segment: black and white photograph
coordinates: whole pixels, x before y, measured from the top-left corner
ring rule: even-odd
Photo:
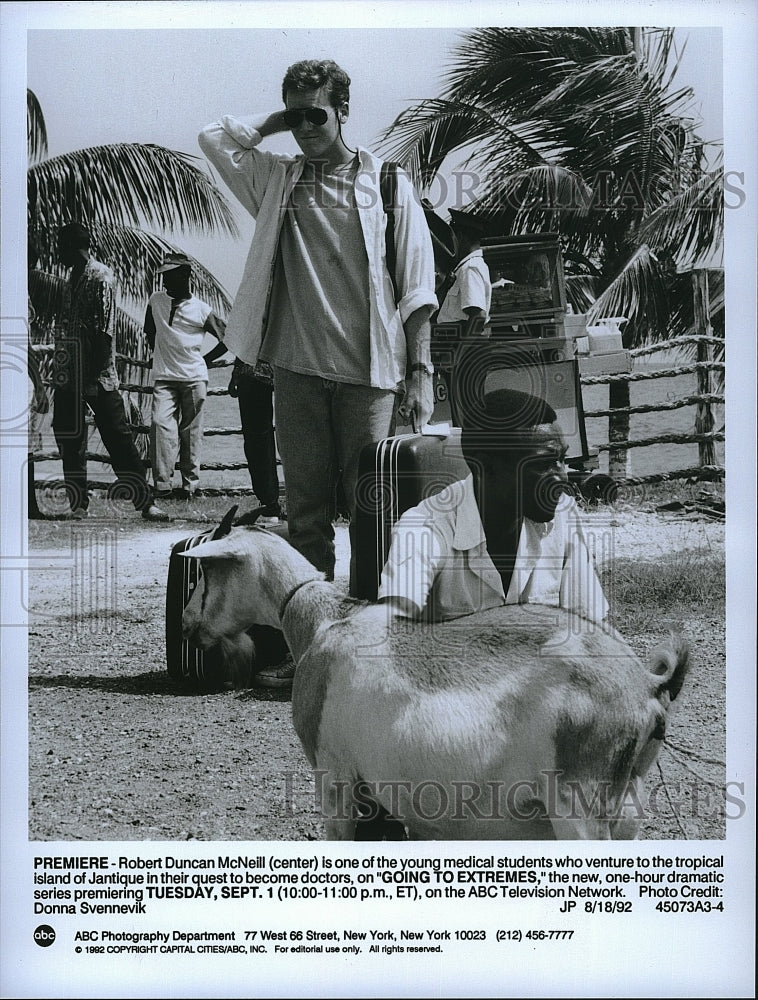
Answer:
[[[754,981],[756,260],[755,11],[739,0],[662,4],[612,4],[321,3],[3,4],[2,17],[2,419],[0,423],[2,714],[1,997],[417,996],[751,996]]]

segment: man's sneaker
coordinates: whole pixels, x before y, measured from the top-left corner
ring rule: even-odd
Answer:
[[[270,527],[280,525],[280,518],[276,515],[263,515],[257,518],[256,524],[265,527]]]
[[[188,501],[194,499],[195,495],[195,491],[184,488],[178,488],[173,494],[177,499],[182,500]]]
[[[157,522],[168,522],[170,519],[169,515],[154,504],[152,504],[142,510],[142,518],[148,521]]]
[[[70,518],[74,520],[85,520],[88,516],[88,508],[82,507],[71,509]]]
[[[259,686],[277,688],[291,688],[296,670],[296,665],[291,655],[288,654],[285,660],[277,667],[268,668],[257,673],[253,676],[252,681],[254,685]]]
[[[270,527],[279,525],[281,517],[281,509],[278,503],[265,505],[261,508],[261,512],[256,521],[257,524],[264,527]]]
[[[165,490],[155,491],[154,495],[156,499],[165,501],[171,499],[173,495],[171,489]]]

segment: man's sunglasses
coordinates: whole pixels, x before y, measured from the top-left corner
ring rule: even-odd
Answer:
[[[283,119],[288,128],[296,128],[302,125],[304,119],[314,126],[321,126],[325,124],[328,118],[328,113],[326,109],[318,107],[312,107],[304,109],[288,109],[283,112]]]

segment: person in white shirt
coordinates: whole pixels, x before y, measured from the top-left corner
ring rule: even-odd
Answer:
[[[485,395],[477,412],[464,414],[461,447],[472,474],[404,513],[394,527],[390,552],[380,580],[379,600],[391,603],[402,616],[440,622],[504,604],[533,603],[563,607],[600,623],[610,610],[587,546],[576,503],[569,492],[564,463],[566,448],[553,408],[541,398],[513,390],[499,389]]]
[[[180,496],[189,500],[199,486],[203,428],[202,411],[207,396],[208,364],[227,353],[223,343],[225,325],[208,304],[193,295],[190,288],[191,260],[183,254],[169,253],[156,273],[163,274],[164,290],[156,291],[149,299],[144,325],[146,339],[153,352],[152,374],[153,389],[150,440],[151,460],[156,496],[164,499],[172,496],[172,480],[178,454],[182,485]],[[204,356],[202,349],[205,333],[211,333],[220,342]]]
[[[398,170],[394,217],[396,297],[386,261],[386,216],[379,187],[382,161],[363,148],[349,148],[342,131],[349,115],[349,76],[331,60],[304,60],[289,67],[282,83],[284,109],[243,118],[227,115],[203,129],[199,138],[201,148],[235,196],[256,221],[250,253],[228,323],[226,344],[235,356],[252,367],[264,360],[273,367],[277,441],[286,483],[289,541],[330,579],[334,573],[335,487],[340,474],[350,512],[355,513],[358,459],[363,446],[393,434],[397,415],[424,425],[434,409],[429,318],[436,305],[432,243],[425,217],[407,173]],[[262,138],[290,131],[302,154],[293,157],[259,149]]]
[[[487,222],[474,215],[450,208],[450,229],[453,235],[458,261],[438,288],[440,308],[433,324],[458,324],[459,338],[486,335],[485,325],[489,318],[492,292],[489,271],[479,242],[482,234],[487,231]],[[448,359],[446,366],[438,365],[438,377],[443,380],[451,403],[451,415],[454,420],[458,419],[456,400],[453,391],[453,375],[458,343],[451,344],[446,335],[445,346]]]
[[[457,244],[460,257],[452,272],[452,283],[444,296],[436,319],[436,323],[449,323],[467,320],[480,320],[483,326],[489,317],[491,298],[490,274],[479,242],[482,232],[486,230],[486,223],[475,216],[457,209],[450,209],[451,225]]]

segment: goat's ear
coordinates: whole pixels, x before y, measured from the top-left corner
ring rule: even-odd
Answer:
[[[203,559],[222,559],[240,561],[245,560],[246,554],[238,545],[227,536],[222,538],[205,542],[179,554],[183,557]]]

